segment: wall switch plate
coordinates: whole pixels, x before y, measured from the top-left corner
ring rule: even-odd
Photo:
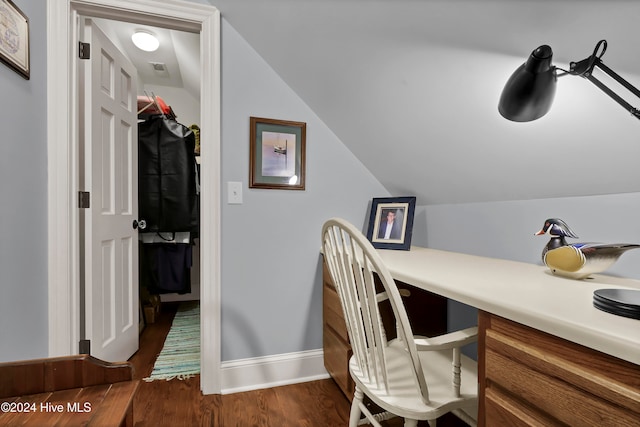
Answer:
[[[242,204],[242,182],[228,182],[228,204]]]

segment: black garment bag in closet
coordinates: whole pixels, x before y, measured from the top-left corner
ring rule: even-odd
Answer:
[[[163,231],[168,232],[179,232],[184,231],[197,232],[199,225],[199,196],[196,182],[197,175],[194,151],[195,145],[195,135],[189,128],[171,119],[157,114],[138,124],[138,147],[139,179],[138,187],[139,197],[139,218],[146,221],[145,232]]]

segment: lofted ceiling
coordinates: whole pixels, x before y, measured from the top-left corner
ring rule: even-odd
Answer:
[[[639,1],[467,0],[207,0],[221,11],[223,18],[258,52],[393,195],[418,195],[418,205],[560,197],[640,191],[639,144],[640,123],[583,78],[568,76],[560,80],[555,106],[547,116],[533,123],[516,124],[501,118],[497,112],[499,94],[510,73],[541,43],[553,46],[555,64],[566,69],[569,62],[588,58],[599,39],[609,40],[604,62],[640,87],[640,41],[634,34],[640,12]]]
[[[138,72],[139,80],[146,85],[171,87],[185,90],[196,99],[200,99],[200,80],[199,69],[200,53],[199,34],[119,21],[105,19],[93,18],[114,44],[119,47],[132,62]],[[146,52],[136,48],[131,40],[131,36],[137,29],[149,32],[157,37],[160,43],[158,50],[151,52]]]
[[[561,68],[589,56],[600,38],[609,41],[604,62],[636,86],[640,86],[640,42],[634,32],[640,12],[640,0],[193,0],[218,7],[225,22],[240,34],[394,196],[417,195],[419,205],[547,198],[640,191],[640,140],[640,123],[584,79],[570,76],[560,78],[554,109],[542,119],[531,123],[512,123],[500,117],[496,110],[500,92],[509,75],[539,45],[548,44],[554,49],[554,63]],[[323,143],[313,140],[313,129],[308,129],[308,144]],[[283,117],[292,120],[305,121],[305,117]],[[640,107],[640,100],[632,99],[631,104]]]

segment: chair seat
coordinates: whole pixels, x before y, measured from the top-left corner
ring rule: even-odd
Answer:
[[[463,355],[461,357],[461,375],[462,379],[459,398],[454,396],[452,381],[452,350],[428,351],[420,351],[419,355],[426,380],[429,385],[429,404],[425,404],[421,396],[419,387],[414,378],[411,367],[412,363],[409,354],[404,348],[403,343],[397,340],[390,341],[386,349],[389,384],[389,392],[385,392],[384,385],[370,382],[360,370],[353,355],[348,366],[352,376],[357,385],[369,396],[371,400],[383,409],[405,418],[420,420],[436,418],[457,408],[461,409],[474,418],[477,413],[477,362]]]

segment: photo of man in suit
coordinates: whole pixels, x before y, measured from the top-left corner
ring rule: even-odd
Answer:
[[[416,198],[412,196],[405,197],[395,197],[373,198],[369,214],[369,220],[367,232],[367,238],[376,249],[388,249],[409,250],[411,245],[414,212]]]
[[[402,229],[402,220],[397,218],[396,217],[396,210],[383,210],[382,215],[382,219],[379,227],[378,234],[378,239],[383,239],[388,240],[390,239],[397,240],[401,239]]]

